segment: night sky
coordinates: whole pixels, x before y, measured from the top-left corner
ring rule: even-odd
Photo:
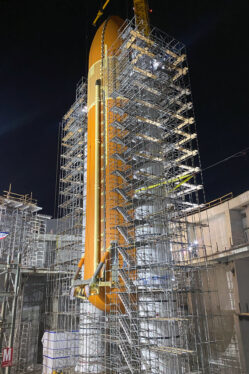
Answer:
[[[10,182],[14,192],[22,194],[32,192],[45,213],[53,215],[54,205],[58,136],[58,125],[62,117],[75,99],[75,87],[80,78],[87,73],[87,57],[90,44],[96,30],[91,24],[97,13],[100,1],[93,0],[0,0],[0,32],[1,48],[0,71],[0,191],[7,189]],[[248,103],[248,7],[247,0],[149,0],[152,11],[150,17],[151,23],[186,44],[199,141],[201,160],[204,168],[220,160],[249,146]],[[249,152],[241,157],[237,157],[204,172],[204,182],[208,201],[231,191],[236,195],[249,189]],[[124,18],[133,17],[132,0],[111,0],[99,24],[110,14],[116,14]]]

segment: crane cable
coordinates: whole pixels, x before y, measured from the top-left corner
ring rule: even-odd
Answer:
[[[185,183],[186,183],[198,173],[193,173],[191,174],[186,174],[182,176],[163,181],[156,184],[144,187],[139,188],[135,190],[135,193],[145,191],[156,188],[156,187],[160,187],[167,184],[173,183],[178,181],[179,183],[175,186],[168,192],[172,192],[179,188],[179,187]],[[231,159],[237,157],[243,156],[249,151],[249,147],[246,148],[226,158],[208,166],[200,171],[202,171],[202,172],[214,167]]]
[[[202,168],[202,172],[214,167],[231,159],[237,157],[244,156],[248,151],[249,153],[249,147],[248,147],[244,149],[241,149],[243,150],[236,152],[238,153],[233,154],[230,156],[226,157],[226,158],[219,161],[206,167],[203,170]]]

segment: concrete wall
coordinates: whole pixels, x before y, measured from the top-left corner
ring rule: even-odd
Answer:
[[[242,343],[244,354],[244,358],[245,362],[246,372],[249,373],[249,320],[247,319],[242,319],[239,321],[241,334],[242,339]]]
[[[247,192],[221,204],[208,209],[189,217],[189,221],[193,222],[193,226],[189,235],[189,241],[191,242],[198,241],[199,249],[199,255],[205,254],[203,248],[204,247],[207,255],[215,254],[218,252],[222,252],[230,249],[235,246],[246,244],[248,244],[249,234],[249,190]]]
[[[244,359],[248,374],[249,372],[249,313],[249,257],[244,258],[235,261],[235,272],[237,284],[237,294],[238,292],[237,301],[238,305],[237,306],[237,314],[242,314],[239,318],[238,322],[241,334],[241,349],[244,354]],[[244,312],[248,314],[248,318],[243,316]]]
[[[238,285],[238,289],[240,302],[240,312],[243,313],[249,313],[249,258],[245,258],[245,259],[236,260],[235,262],[235,266]]]
[[[249,373],[249,250],[249,191],[219,205],[213,207],[194,215],[188,218],[194,224],[189,231],[188,239],[190,243],[197,240],[199,249],[199,256],[205,255],[204,248],[208,256],[206,260],[213,259],[219,259],[214,268],[209,271],[214,273],[209,275],[209,285],[210,289],[218,291],[211,294],[206,302],[207,310],[209,315],[213,314],[217,316],[214,320],[214,324],[210,326],[210,334],[213,339],[220,341],[219,351],[221,359],[227,360],[231,359],[231,363],[236,361],[236,355],[239,357],[243,373]],[[206,282],[204,276],[203,281],[204,287]],[[235,372],[241,373],[239,368]],[[241,254],[243,249],[243,257]]]
[[[230,211],[229,209],[230,217],[231,232],[232,240],[232,245],[237,245],[244,244],[246,241],[245,233],[244,232],[242,222],[242,214],[241,210],[239,210],[231,209]]]

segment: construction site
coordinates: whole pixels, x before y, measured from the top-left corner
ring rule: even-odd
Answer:
[[[58,211],[56,217],[46,216],[31,195],[16,195],[9,189],[0,198],[0,223],[1,283],[0,336],[2,356],[1,374],[33,373],[48,374],[96,373],[103,374],[246,374],[249,369],[249,318],[247,283],[249,276],[249,191],[235,198],[230,194],[209,203],[205,202],[195,120],[185,45],[149,24],[146,2],[134,0],[135,18],[125,21],[116,16],[105,19],[97,30],[90,49],[88,77],[82,78],[76,88],[75,101],[63,117],[60,125],[59,154]]]

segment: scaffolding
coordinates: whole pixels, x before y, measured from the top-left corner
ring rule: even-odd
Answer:
[[[105,279],[112,279],[111,287],[106,287],[107,300],[120,300],[111,305],[111,313],[105,313],[105,322],[100,330],[98,318],[92,328],[100,333],[103,355],[95,354],[95,372],[116,373],[206,373],[220,371],[234,373],[239,364],[227,365],[223,359],[221,366],[213,358],[218,351],[215,331],[222,320],[222,316],[214,316],[206,306],[218,296],[215,289],[211,289],[209,279],[211,272],[206,262],[200,266],[196,258],[206,256],[206,244],[191,239],[189,233],[192,227],[202,225],[191,221],[189,215],[202,207],[199,196],[203,188],[201,180],[195,125],[185,48],[182,44],[155,28],[146,37],[139,32],[139,26],[130,21],[120,32],[118,50],[115,44],[108,54],[112,57],[102,76],[108,85],[107,100],[102,97],[108,117],[102,124],[105,162],[100,180],[105,180],[108,188],[102,197],[101,204],[112,219],[112,227],[106,227],[105,216],[103,235],[108,236],[113,244],[110,261],[110,276]],[[112,175],[108,175],[109,169],[113,170]],[[106,195],[111,203],[106,204]],[[89,372],[94,369],[88,364]],[[96,365],[98,355],[100,359]]]
[[[44,352],[43,373],[52,373],[53,369],[72,370],[76,365],[78,358],[79,343],[80,301],[72,297],[71,287],[72,279],[77,269],[78,263],[82,256],[85,219],[85,190],[84,177],[86,166],[87,118],[87,109],[86,105],[87,85],[83,79],[77,86],[75,102],[63,118],[60,128],[60,143],[58,209],[57,223],[53,240],[51,240],[50,255],[48,262],[48,282],[46,304],[46,323],[47,331],[43,341]],[[58,358],[63,356],[63,360]]]
[[[112,65],[108,70],[109,123],[108,136],[112,145],[108,148],[109,162],[113,164],[114,173],[111,177],[110,190],[106,192],[113,197],[113,228],[111,241],[115,243],[111,260],[112,264],[119,263],[116,272],[116,284],[108,292],[115,293],[117,289],[121,290],[117,295],[122,303],[113,306],[112,313],[105,315],[109,322],[105,332],[106,338],[109,334],[116,343],[108,343],[109,359],[106,369],[114,373],[119,373],[122,366],[124,372],[137,373],[210,373],[211,341],[207,331],[208,318],[205,308],[205,301],[202,297],[200,267],[192,265],[192,256],[198,256],[205,250],[198,242],[190,255],[189,248],[193,243],[189,241],[187,215],[199,207],[199,193],[202,189],[199,175],[198,156],[194,118],[187,74],[186,53],[182,44],[154,28],[147,38],[139,32],[139,27],[130,22],[120,33],[122,44],[113,54]]]
[[[37,311],[43,299],[43,292],[39,293],[34,279],[29,285],[30,275],[36,273],[38,268],[45,268],[46,264],[46,253],[45,237],[46,221],[49,217],[38,213],[41,209],[31,195],[21,195],[13,193],[10,186],[9,190],[4,192],[3,196],[0,197],[0,231],[5,232],[7,236],[0,241],[1,293],[0,342],[2,356],[2,349],[6,347],[13,347],[13,366],[6,369],[6,373],[26,373],[28,369],[35,366],[37,355],[39,330],[37,326],[39,319],[39,315],[35,321],[33,313],[27,314],[27,307],[30,308],[30,305],[35,304]],[[44,279],[41,287],[44,288]]]
[[[126,22],[120,33],[119,40],[108,53],[111,59],[102,61],[102,78],[108,89],[102,93],[101,101],[103,106],[101,121],[103,156],[100,178],[103,182],[101,198],[102,216],[102,248],[105,252],[105,236],[110,237],[111,247],[109,261],[99,279],[100,286],[105,288],[106,300],[114,300],[109,312],[100,312],[85,299],[73,298],[72,282],[84,251],[85,224],[87,115],[86,103],[87,85],[83,80],[77,88],[76,101],[64,117],[61,127],[60,180],[59,191],[60,195],[56,245],[51,255],[50,269],[59,273],[49,277],[47,312],[49,331],[57,333],[57,340],[53,340],[53,346],[57,347],[55,341],[72,340],[71,333],[75,332],[78,345],[73,351],[63,346],[64,362],[54,355],[44,366],[44,374],[50,374],[52,369],[63,369],[63,373],[81,372],[86,373],[117,374],[126,373],[171,374],[242,373],[237,350],[230,360],[224,358],[222,340],[224,317],[217,306],[214,312],[210,305],[220,305],[214,279],[215,275],[206,258],[207,244],[203,242],[201,233],[205,225],[195,218],[203,207],[203,189],[197,139],[185,49],[184,45],[155,28],[146,37],[139,32],[139,27],[133,20]],[[111,227],[106,224],[106,215],[111,216]],[[198,229],[198,241],[195,233]],[[110,166],[113,172],[109,175]]]

